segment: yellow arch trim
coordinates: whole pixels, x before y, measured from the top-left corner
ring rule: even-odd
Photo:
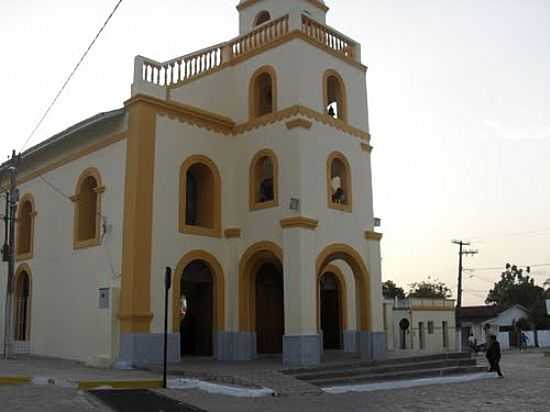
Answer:
[[[179,205],[179,231],[182,233],[205,236],[216,237],[221,237],[221,176],[218,168],[214,162],[206,156],[202,155],[192,155],[184,161],[180,168],[180,182]],[[188,169],[196,164],[201,164],[209,168],[214,180],[214,187],[211,199],[206,203],[212,205],[211,213],[213,214],[213,227],[211,228],[196,226],[186,225],[186,216],[187,202],[186,198],[187,186],[187,181],[186,177]]]
[[[279,164],[277,156],[271,149],[265,148],[256,153],[250,164],[249,173],[249,207],[251,211],[279,206]],[[273,170],[273,185],[274,197],[272,201],[260,203],[256,201],[256,189],[259,183],[259,177],[256,172],[256,165],[263,157],[267,157],[271,159]]]
[[[363,331],[370,331],[372,327],[372,317],[370,291],[371,291],[370,282],[370,276],[366,266],[360,254],[350,246],[346,244],[331,244],[324,249],[319,255],[316,261],[316,273],[322,273],[326,272],[325,268],[334,260],[344,260],[350,267],[354,275],[358,310],[359,317],[358,322],[359,329]]]
[[[342,102],[341,115],[340,120],[347,123],[348,115],[348,111],[347,92],[345,83],[341,75],[336,71],[332,69],[327,69],[323,74],[323,94],[324,98],[323,113],[329,114],[327,109],[328,105],[328,81],[329,77],[335,77],[340,84],[340,88],[342,95]]]
[[[327,159],[326,171],[327,175],[327,199],[329,208],[335,209],[351,213],[353,209],[353,192],[351,170],[352,170],[350,164],[345,155],[336,151],[331,153]],[[344,164],[345,170],[345,179],[344,184],[347,189],[347,204],[339,204],[332,201],[331,173],[332,163],[335,160],[340,160]]]
[[[269,262],[275,262],[282,266],[283,258],[283,249],[274,243],[267,241],[263,241],[254,244],[247,249],[240,259],[239,272],[239,330],[249,332],[254,331],[256,327],[255,310],[256,306],[254,288],[255,274],[262,264]]]
[[[102,182],[101,175],[98,169],[94,167],[91,167],[86,169],[82,172],[77,180],[75,191],[75,194],[70,198],[73,202],[74,206],[73,237],[73,245],[74,249],[79,249],[97,246],[101,243],[101,219],[100,219],[102,208],[102,193],[106,190]],[[80,209],[78,201],[82,188],[83,182],[89,177],[93,177],[96,181],[97,185],[94,191],[97,193],[96,208],[95,236],[91,239],[83,240],[79,240],[78,236],[79,228],[79,219]]]
[[[255,86],[257,78],[261,75],[265,73],[269,74],[271,78],[272,84],[272,113],[266,115],[266,116],[277,112],[278,102],[278,85],[276,69],[272,66],[268,65],[264,65],[257,69],[253,74],[250,81],[249,86],[249,119],[252,120],[258,117],[256,115],[258,109],[257,105],[258,103],[257,99]]]
[[[320,282],[322,277],[326,274],[330,273],[334,274],[338,284],[338,292],[340,308],[340,322],[341,330],[343,331],[347,330],[348,326],[347,294],[347,283],[345,279],[345,276],[341,269],[335,265],[330,264],[325,267],[323,271],[318,273],[316,285],[317,289],[316,301],[317,313],[317,327],[320,332]]]
[[[37,214],[36,210],[34,197],[31,193],[27,193],[22,196],[17,209],[16,222],[17,222],[16,233],[16,261],[21,261],[33,259],[34,251],[35,223],[35,218]],[[25,253],[19,253],[20,247],[20,240],[21,236],[20,232],[21,228],[20,226],[21,222],[23,206],[26,202],[29,202],[31,206],[31,219],[29,231],[30,231],[30,239],[29,250]]]
[[[17,298],[19,290],[18,285],[19,285],[18,281],[22,273],[26,273],[28,277],[29,281],[29,296],[27,316],[28,316],[27,323],[27,329],[26,333],[27,341],[31,340],[30,339],[31,333],[31,325],[32,291],[33,288],[32,283],[32,272],[30,267],[27,263],[23,263],[18,266],[14,278],[15,299]],[[13,326],[15,326],[16,318],[16,303],[14,299],[13,306]]]
[[[209,269],[213,279],[213,319],[214,331],[221,331],[225,330],[225,277],[222,266],[214,256],[203,250],[193,250],[181,258],[176,268],[174,276],[172,292],[172,326],[173,332],[179,333],[181,320],[179,303],[181,296],[181,281],[183,273],[189,264],[195,261],[200,261],[205,263]]]

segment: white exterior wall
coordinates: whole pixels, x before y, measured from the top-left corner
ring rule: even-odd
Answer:
[[[496,325],[501,326],[512,326],[516,322],[523,318],[527,318],[527,314],[524,310],[517,306],[514,306],[499,314],[495,321]]]
[[[283,121],[234,137],[220,135],[163,117],[157,117],[157,128],[154,198],[152,274],[158,274],[152,277],[152,312],[161,314],[163,297],[162,280],[163,267],[175,264],[190,250],[203,249],[215,256],[224,268],[226,279],[226,328],[233,331],[238,328],[236,292],[238,288],[238,263],[231,243],[236,242],[238,259],[253,243],[267,240],[277,244],[286,251],[300,250],[300,262],[288,261],[294,268],[286,267],[287,273],[301,273],[302,285],[293,285],[303,293],[298,297],[302,305],[286,305],[290,310],[304,308],[304,313],[287,313],[287,328],[314,333],[316,328],[315,307],[315,262],[322,249],[333,243],[346,243],[354,248],[369,266],[364,230],[372,228],[372,214],[369,155],[360,149],[358,139],[315,122],[310,131],[287,129]],[[179,172],[181,164],[190,156],[197,154],[206,155],[216,164],[222,177],[222,230],[229,227],[240,227],[242,232],[242,239],[230,240],[182,234],[178,232]],[[279,208],[249,212],[249,165],[255,154],[263,148],[271,148],[279,159]],[[346,213],[329,209],[327,203],[326,160],[334,149],[346,154],[352,169],[353,203],[354,213]],[[321,222],[316,232],[300,231],[298,237],[288,237],[286,242],[303,242],[285,246],[285,234],[280,226],[280,220],[296,214],[287,209],[291,197],[302,199],[300,215],[317,219]],[[372,271],[371,276],[371,294],[373,313],[374,331],[382,331],[380,272]],[[162,317],[154,316],[152,332],[161,332]],[[355,293],[348,289],[348,297]],[[375,270],[379,266],[371,264]]]
[[[195,106],[208,111],[228,116],[239,124],[249,120],[249,87],[252,76],[256,70],[264,65],[270,65],[275,68],[277,76],[278,111],[297,104],[304,105],[320,113],[324,113],[323,75],[326,70],[332,69],[339,73],[344,80],[347,94],[348,124],[368,132],[367,96],[365,72],[300,39],[295,39],[238,64],[213,73],[170,91],[170,98],[175,101]]]
[[[124,183],[126,159],[126,142],[123,140],[65,165],[48,173],[43,176],[69,197],[75,193],[77,180],[82,172],[89,167],[97,167],[106,190],[102,195],[102,213],[108,220],[111,229],[100,246],[77,250],[73,250],[73,231],[74,203],[54,191],[40,179],[35,179],[20,186],[21,196],[29,192],[33,195],[37,214],[34,225],[34,257],[26,262],[31,268],[31,350],[33,354],[60,357],[95,363],[98,358],[114,358],[118,336],[112,334],[112,320],[117,318],[113,310],[98,309],[99,297],[99,288],[116,288],[120,281],[121,266]],[[2,264],[0,268],[1,290],[5,291],[7,264]],[[112,302],[116,308],[118,298],[117,288],[112,293]],[[5,299],[4,294],[0,299],[3,324]],[[17,261],[16,269],[22,263]]]

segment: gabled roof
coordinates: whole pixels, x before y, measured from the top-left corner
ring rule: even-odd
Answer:
[[[457,309],[457,315],[460,320],[465,321],[477,321],[479,322],[495,318],[504,312],[510,309],[517,307],[527,313],[530,312],[523,306],[518,304],[509,307],[505,307],[500,305],[492,305],[478,306],[462,307]]]

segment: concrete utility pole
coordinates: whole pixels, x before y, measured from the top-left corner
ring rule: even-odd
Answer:
[[[6,291],[5,321],[4,324],[4,358],[8,360],[13,353],[13,318],[12,314],[15,270],[15,224],[17,203],[19,199],[19,195],[16,180],[19,158],[13,150],[12,156],[6,168],[10,183],[9,194],[7,198],[9,213],[8,220],[8,234],[7,251],[8,271],[8,275]]]
[[[459,351],[462,349],[462,336],[461,323],[458,315],[461,307],[462,307],[463,279],[463,255],[475,255],[479,253],[477,250],[464,250],[464,246],[470,246],[470,242],[465,242],[461,240],[453,240],[452,243],[459,245],[459,253],[458,276],[457,301],[455,315],[455,321],[457,333],[457,347]]]

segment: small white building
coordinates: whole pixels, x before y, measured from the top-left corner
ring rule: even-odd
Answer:
[[[497,336],[502,348],[506,349],[517,344],[517,337],[514,335],[516,322],[522,319],[527,319],[529,313],[527,309],[520,305],[516,305],[506,308],[496,305],[490,306],[481,306],[463,307],[458,311],[462,332],[462,342],[465,347],[468,343],[468,338],[472,333],[478,344],[478,345],[486,343],[490,335]]]
[[[384,300],[384,327],[387,340],[386,347],[388,351],[415,351],[433,353],[455,351],[455,301],[447,299],[421,298],[410,298],[406,299]]]

